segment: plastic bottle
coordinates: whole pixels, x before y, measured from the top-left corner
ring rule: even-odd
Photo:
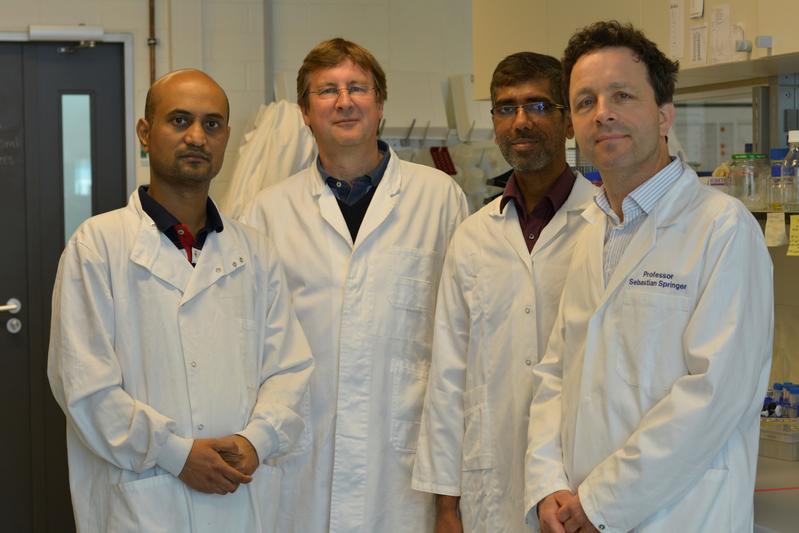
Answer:
[[[797,184],[797,169],[799,166],[799,130],[790,130],[788,136],[788,142],[789,148],[781,167],[781,174],[779,180],[773,180],[770,188],[769,203],[771,209],[784,211],[795,210],[799,207],[799,199],[796,198]]]
[[[791,407],[789,411],[789,416],[794,418],[799,417],[799,385],[790,385],[790,397]]]
[[[781,417],[786,415],[784,407],[783,388],[783,383],[774,383],[773,387],[774,395],[774,399],[777,404],[777,408],[775,410],[775,416]]]

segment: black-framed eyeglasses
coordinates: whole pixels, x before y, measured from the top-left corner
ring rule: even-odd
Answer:
[[[568,108],[563,105],[547,101],[536,101],[518,105],[501,105],[493,107],[490,111],[492,115],[498,118],[507,118],[515,116],[518,109],[522,109],[525,114],[535,116],[545,116],[556,110],[564,110]]]
[[[337,87],[331,86],[322,88],[317,90],[309,91],[309,93],[314,94],[321,99],[328,100],[337,99],[342,91],[346,91],[351,98],[358,98],[367,96],[373,87],[362,85],[352,84],[345,87]]]

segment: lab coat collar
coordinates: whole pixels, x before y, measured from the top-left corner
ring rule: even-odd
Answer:
[[[245,256],[236,239],[230,238],[234,232],[232,221],[222,216],[224,226],[230,229],[224,238],[217,232],[209,234],[197,265],[193,268],[181,253],[168,253],[175,251],[175,247],[163,233],[159,231],[155,223],[143,210],[136,191],[129,198],[128,208],[139,218],[140,222],[130,257],[131,261],[147,269],[150,273],[184,293],[180,304],[184,304],[222,277],[242,268]]]
[[[605,300],[617,289],[632,271],[657,243],[658,230],[677,223],[687,207],[691,204],[700,187],[696,173],[685,164],[681,175],[657,203],[628,246],[609,281],[605,291]],[[602,224],[594,224],[592,239],[600,243],[604,243],[606,217],[597,206],[593,206],[602,216]],[[598,262],[592,261],[592,267],[599,269],[599,276],[602,276],[602,260],[603,250],[600,246]]]
[[[340,208],[333,193],[325,183],[316,165],[312,165],[307,174],[307,184],[309,192],[318,201],[321,215],[326,222],[355,250],[384,222],[396,204],[401,189],[402,181],[400,160],[394,151],[389,146],[388,165],[371,201],[354,243],[353,242]]]
[[[502,225],[504,237],[530,271],[532,271],[532,258],[546,249],[565,228],[573,223],[582,212],[592,204],[592,199],[596,189],[592,184],[579,173],[575,171],[576,178],[575,183],[566,201],[556,213],[552,219],[544,228],[533,249],[532,254],[528,251],[526,243],[520,229],[515,203],[510,202],[502,209],[500,196],[490,204],[489,216],[496,220],[504,220]]]

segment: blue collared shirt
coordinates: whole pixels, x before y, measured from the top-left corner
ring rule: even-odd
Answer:
[[[377,143],[379,152],[381,153],[381,159],[377,166],[363,176],[357,177],[350,183],[336,178],[324,169],[321,163],[321,159],[318,156],[316,162],[318,171],[337,199],[342,203],[348,206],[352,206],[367,195],[371,191],[377,187],[383,176],[388,165],[390,157],[389,146],[384,142],[378,139]]]
[[[596,204],[608,217],[605,234],[603,262],[604,285],[608,283],[627,247],[656,204],[671,187],[683,173],[683,162],[678,158],[674,158],[669,164],[626,196],[622,202],[623,222],[612,209],[603,186],[595,197]]]

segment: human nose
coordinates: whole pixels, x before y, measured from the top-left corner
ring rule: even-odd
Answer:
[[[352,106],[352,98],[349,91],[349,87],[338,88],[336,99],[336,108],[346,108]]]
[[[595,106],[595,120],[599,123],[604,123],[616,120],[615,111],[609,99],[602,97],[598,97]]]
[[[206,133],[202,125],[199,121],[195,121],[187,128],[184,137],[186,144],[196,146],[204,146],[206,139]]]
[[[531,120],[530,114],[521,106],[518,106],[515,111],[515,113],[512,118],[512,124],[514,129],[523,129],[529,127]]]

